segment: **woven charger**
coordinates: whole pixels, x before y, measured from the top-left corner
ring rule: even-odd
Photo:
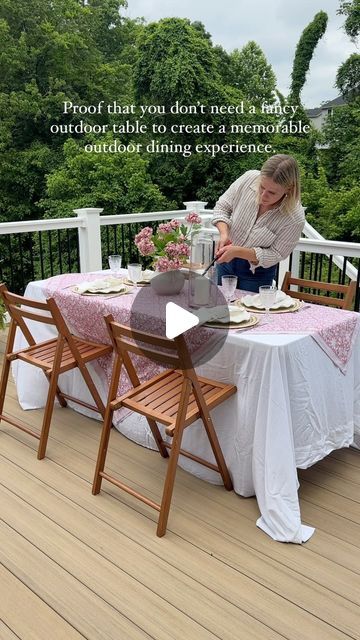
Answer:
[[[251,315],[249,319],[239,323],[234,322],[224,323],[217,322],[215,321],[211,322],[207,322],[202,326],[206,326],[210,328],[229,329],[239,329],[239,330],[254,326],[259,322],[259,318]]]
[[[294,300],[294,304],[290,307],[286,307],[275,309],[269,309],[269,313],[274,314],[285,313],[289,313],[294,312],[300,309],[303,304],[301,300]],[[233,303],[237,306],[241,307],[250,312],[260,314],[264,314],[268,312],[264,309],[259,309],[255,307],[248,306],[242,303],[240,298]]]

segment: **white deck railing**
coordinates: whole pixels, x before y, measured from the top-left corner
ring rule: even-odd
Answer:
[[[103,209],[99,208],[87,208],[74,210],[77,217],[16,222],[0,223],[0,236],[4,235],[78,228],[80,259],[80,267],[82,272],[95,271],[102,268],[101,235],[100,231],[102,226],[117,225],[126,225],[133,223],[159,221],[174,218],[183,219],[189,211],[197,211],[203,219],[204,226],[209,226],[213,210],[204,208],[207,203],[202,201],[184,202],[186,209],[171,211],[151,212],[120,215],[109,215],[101,216]],[[333,241],[326,240],[307,222],[304,229],[305,238],[300,239],[293,253],[292,266],[292,272],[297,275],[300,252],[309,252],[333,256],[333,262],[342,270],[344,263],[344,258],[360,258],[360,243]],[[346,266],[346,275],[353,280],[357,280],[357,269],[347,261]],[[288,269],[289,261],[285,260],[280,266],[279,275],[280,283],[284,272]]]

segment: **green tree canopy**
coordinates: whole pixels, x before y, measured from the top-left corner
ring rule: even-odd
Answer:
[[[306,80],[306,78],[315,49],[319,41],[325,33],[327,24],[327,14],[321,10],[315,16],[308,26],[304,29],[296,48],[291,77],[291,83],[289,101],[295,104],[300,103],[300,98],[301,92]]]
[[[266,58],[260,47],[253,41],[249,41],[241,50],[235,49],[230,55],[230,70],[232,83],[238,86],[250,103],[258,104],[262,102],[273,102],[276,88],[276,78],[271,66],[267,62]]]

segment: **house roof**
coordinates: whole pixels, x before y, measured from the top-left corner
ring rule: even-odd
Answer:
[[[310,109],[306,109],[306,114],[311,118],[315,118],[321,115],[321,113],[325,110],[331,109],[331,108],[344,105],[346,104],[346,102],[342,96],[338,96],[338,97],[330,101],[325,102],[321,104],[321,106],[314,108]]]
[[[326,102],[321,105],[320,109],[325,109],[336,106],[341,106],[346,104],[346,102],[342,96],[340,96],[330,101]]]

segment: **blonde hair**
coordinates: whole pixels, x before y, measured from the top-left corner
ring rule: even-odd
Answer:
[[[299,167],[296,159],[291,156],[284,154],[277,154],[265,161],[260,171],[260,177],[265,176],[271,179],[287,191],[286,195],[282,203],[282,208],[286,213],[290,213],[300,201],[300,178]]]

